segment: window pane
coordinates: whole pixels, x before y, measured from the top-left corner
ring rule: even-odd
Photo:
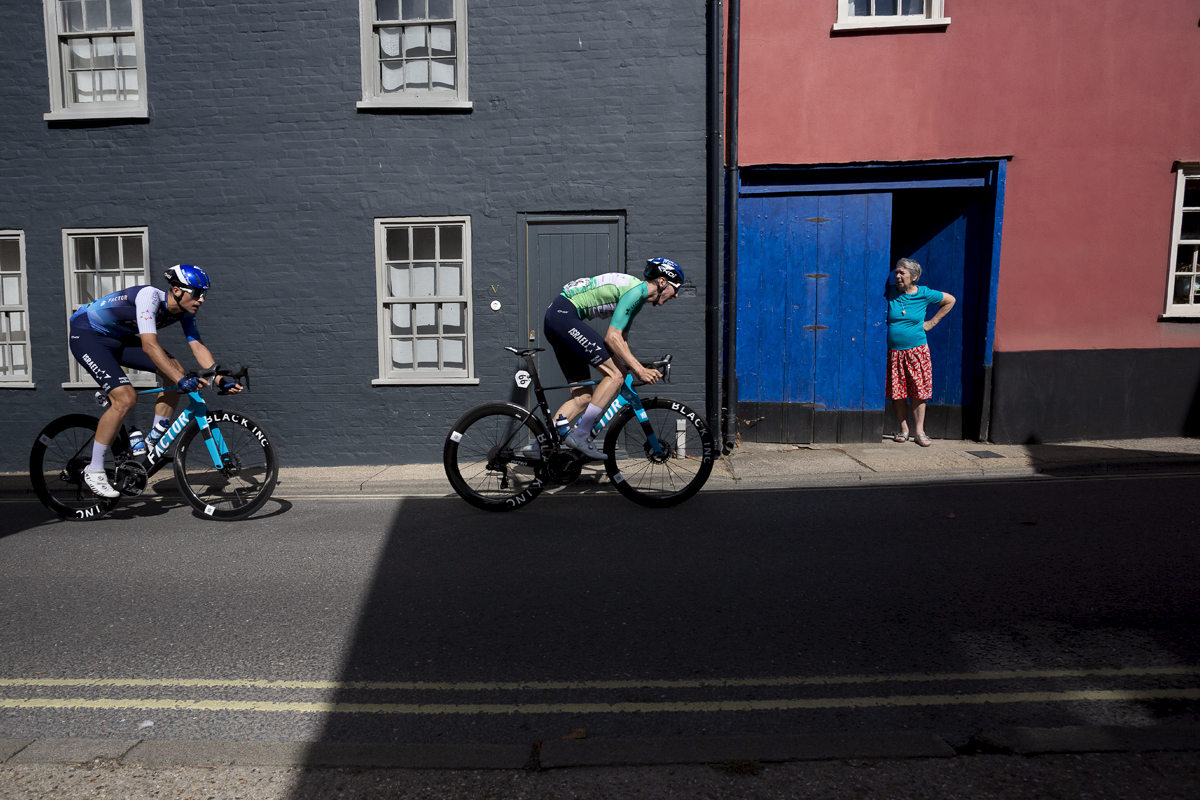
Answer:
[[[871,0],[847,0],[849,8],[849,14],[852,16],[869,16],[871,12]]]
[[[20,277],[16,274],[9,274],[0,279],[0,305],[11,306],[16,306],[21,304],[20,294]]]
[[[95,290],[95,280],[92,274],[86,274],[77,276],[77,300],[80,305],[94,301],[97,297]]]
[[[425,228],[413,228],[413,260],[432,260],[436,257],[435,252],[435,241],[436,229],[431,227]]]
[[[421,334],[430,335],[438,333],[437,326],[437,304],[431,303],[422,303],[414,305],[414,322],[417,334]]]
[[[1183,207],[1200,207],[1200,179],[1189,179],[1185,181],[1184,200]]]
[[[443,339],[443,366],[447,369],[466,369],[465,354],[465,340],[457,338]]]
[[[117,100],[117,75],[116,71],[103,71],[101,72],[93,73],[98,80],[101,100],[107,102]]]
[[[925,16],[925,11],[924,6],[925,0],[902,0],[902,9],[901,13],[905,15],[916,15]]]
[[[405,80],[406,88],[410,90],[428,90],[428,62],[424,60],[406,62],[405,67]]]
[[[431,63],[431,68],[432,90],[453,90],[455,87],[455,62],[452,58],[451,60],[436,60]]]
[[[91,237],[80,237],[75,239],[75,269],[80,270],[95,270],[94,255],[94,239]]]
[[[381,21],[399,20],[399,5],[398,0],[376,0],[376,20]]]
[[[124,251],[124,268],[127,270],[137,270],[140,274],[144,268],[142,240],[140,236],[127,236],[122,238],[122,243]]]
[[[393,27],[391,28],[380,28],[378,32],[379,33],[381,56],[386,58],[391,57],[399,57],[400,53],[400,45],[403,28]]]
[[[455,50],[454,25],[436,25],[430,27],[430,46],[432,56],[455,56]]]
[[[413,367],[413,344],[412,340],[404,339],[392,339],[392,353],[391,357],[393,369],[398,369],[411,370]]]
[[[119,250],[119,239],[116,237],[99,237],[100,270],[111,270],[115,271],[120,269]]]
[[[382,91],[387,92],[395,92],[403,89],[403,62],[382,62],[381,67],[381,79]]]
[[[132,37],[123,37],[117,40],[117,66],[129,68],[137,66],[136,49],[136,43]]]
[[[120,100],[137,100],[139,92],[137,74],[136,70],[119,70],[119,75],[120,81],[119,88]]]
[[[896,15],[897,11],[897,0],[875,0],[875,16],[889,16]]]
[[[1184,212],[1182,216],[1181,235],[1181,239],[1200,239],[1200,211],[1195,212]]]
[[[1190,302],[1192,282],[1192,276],[1176,277],[1174,291],[1173,302],[1177,304],[1187,304]]]
[[[27,371],[25,355],[25,345],[15,345],[11,347],[12,363],[12,374],[17,375],[27,375]]]
[[[419,266],[412,269],[412,279],[413,283],[411,296],[416,297],[430,297],[435,295],[435,270],[433,266]]]
[[[125,272],[123,275],[123,285],[121,288],[127,289],[134,286],[141,284],[143,280],[143,275],[129,272]]]
[[[438,271],[438,295],[443,296],[457,296],[462,294],[461,265],[455,264],[440,264]]]
[[[392,228],[386,230],[386,261],[405,261],[409,259],[409,228]]]
[[[99,273],[97,282],[99,295],[101,297],[106,296],[123,288],[120,274],[115,275]]]
[[[446,303],[442,305],[442,332],[448,334],[465,334],[465,304],[461,303]]]
[[[453,0],[429,0],[428,5],[428,15],[430,19],[454,19]]]
[[[72,73],[72,97],[74,102],[87,103],[93,102],[93,84],[91,72]]]
[[[10,271],[19,272],[20,268],[20,252],[19,241],[15,239],[2,239],[0,242],[0,271]]]
[[[90,69],[92,65],[91,55],[92,51],[91,46],[91,39],[71,39],[68,50],[68,69]]]
[[[410,297],[409,273],[409,270],[407,266],[389,266],[389,292],[392,297]]]
[[[445,226],[440,228],[441,245],[440,258],[448,260],[458,260],[462,259],[462,227],[459,225]]]
[[[60,3],[61,23],[62,30],[66,32],[78,32],[84,30],[82,5],[81,0],[64,0]]]
[[[116,66],[116,55],[115,40],[110,37],[99,37],[93,40],[94,52],[94,56],[93,67],[99,69],[110,69]]]
[[[410,26],[404,29],[404,57],[409,58],[423,57],[429,55],[427,33],[429,29],[425,26]]]
[[[439,365],[438,362],[438,340],[434,339],[416,339],[417,369],[437,369]]]
[[[426,5],[425,0],[402,0],[403,12],[403,19],[407,20],[426,19]]]
[[[1196,259],[1197,252],[1200,248],[1194,245],[1183,245],[1178,248],[1177,257],[1175,268],[1176,272],[1185,273],[1195,271]]]
[[[112,27],[115,29],[132,29],[132,7],[131,0],[111,0],[111,4],[110,8],[111,12]]]
[[[391,331],[393,335],[411,335],[412,331],[411,318],[411,307],[409,304],[400,303],[391,305]]]
[[[24,316],[24,312],[12,312],[5,315],[7,318],[6,327],[8,336],[7,337],[10,342],[24,342],[26,338],[25,331]]]
[[[108,30],[108,25],[107,4],[105,0],[84,0],[84,14],[85,30]]]

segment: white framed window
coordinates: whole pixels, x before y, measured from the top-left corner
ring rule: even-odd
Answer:
[[[148,118],[141,0],[43,0],[44,5],[51,111],[44,115],[45,120],[119,118]]]
[[[0,388],[34,388],[32,376],[24,233],[18,230],[0,230]]]
[[[470,217],[391,218],[375,220],[379,351],[379,378],[372,384],[474,384],[472,328]]]
[[[65,229],[63,234],[66,311],[68,319],[82,305],[122,289],[150,283],[148,247],[148,227],[103,229]],[[69,354],[70,382],[62,384],[64,388],[95,388],[96,383]],[[155,385],[156,376],[152,373],[126,368],[126,373],[134,386],[150,387]]]
[[[1171,249],[1171,260],[1168,275],[1165,317],[1200,317],[1200,163],[1177,165]]]
[[[833,31],[884,28],[907,28],[945,26],[951,22],[950,18],[945,16],[944,0],[836,0],[838,4],[838,17],[833,27]]]
[[[471,109],[467,88],[467,0],[360,0],[360,20],[362,75],[362,100],[356,104],[361,109],[416,108],[443,109]]]

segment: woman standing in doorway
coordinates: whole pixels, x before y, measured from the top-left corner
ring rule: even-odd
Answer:
[[[894,268],[894,282],[887,289],[888,310],[887,321],[888,362],[887,397],[891,400],[900,428],[893,441],[903,443],[914,437],[920,446],[927,447],[933,443],[924,430],[926,403],[932,396],[932,368],[926,333],[938,324],[950,311],[957,301],[950,294],[915,285],[922,274],[921,265],[912,259],[900,258]],[[938,305],[939,309],[932,319],[925,320],[926,311],[929,305]],[[911,436],[908,422],[910,401],[916,436]]]

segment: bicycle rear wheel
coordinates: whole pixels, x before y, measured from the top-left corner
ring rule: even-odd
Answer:
[[[87,415],[73,414],[56,419],[43,429],[36,439],[30,454],[30,477],[35,493],[46,507],[64,519],[96,519],[114,508],[120,498],[103,498],[93,494],[83,481],[82,472],[91,462],[93,441],[99,419]],[[113,451],[120,453],[128,446],[123,435],[115,441],[105,461],[110,484],[114,479],[114,464]]]
[[[278,478],[278,461],[273,445],[263,429],[249,417],[232,411],[212,411],[209,415],[211,430],[218,431],[228,451],[220,468],[215,465],[206,437],[195,420],[181,434],[174,461],[175,476],[180,490],[186,500],[204,516],[224,520],[238,520],[250,516],[270,498]]]
[[[701,416],[681,403],[667,399],[653,398],[642,402],[648,418],[646,423],[638,422],[631,407],[626,407],[610,425],[604,444],[606,470],[617,489],[626,497],[644,506],[660,508],[674,506],[695,495],[704,484],[711,473],[715,452],[712,436]],[[661,455],[655,453],[646,426],[653,432],[662,450]]]
[[[541,448],[549,445],[550,440],[541,422],[523,407],[504,403],[489,403],[471,409],[456,421],[445,443],[443,457],[446,474],[455,491],[470,504],[487,511],[509,511],[531,502],[542,491]]]

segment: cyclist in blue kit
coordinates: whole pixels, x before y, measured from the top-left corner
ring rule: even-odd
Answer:
[[[605,375],[598,385],[577,387],[555,415],[554,423],[568,446],[593,459],[604,460],[604,454],[596,446],[590,430],[604,409],[613,399],[629,371],[646,384],[656,383],[661,377],[659,371],[643,367],[633,355],[628,344],[628,329],[646,301],[658,307],[674,298],[685,279],[682,269],[671,259],[654,258],[647,261],[643,279],[624,273],[610,273],[569,282],[547,309],[543,325],[546,339],[552,346],[564,376],[572,383],[590,380],[589,365]],[[612,318],[603,339],[582,320]],[[573,431],[565,435],[571,421],[583,414]]]
[[[216,361],[202,341],[195,323],[195,315],[203,303],[210,284],[206,272],[192,265],[179,264],[163,273],[170,287],[165,292],[150,285],[132,286],[83,305],[70,318],[70,348],[74,356],[96,381],[109,398],[110,408],[101,416],[96,430],[90,464],[84,472],[84,480],[90,490],[101,497],[112,498],[120,495],[108,482],[103,461],[125,418],[135,405],[137,394],[121,366],[158,373],[166,386],[178,385],[185,391],[193,391],[209,383],[197,377],[186,377],[182,366],[158,342],[157,330],[179,321],[193,355],[202,368],[209,369]],[[179,398],[179,392],[167,390],[159,394],[156,401],[154,423],[148,440],[151,445],[165,432]],[[232,393],[241,392],[241,385],[219,375],[220,389]]]

